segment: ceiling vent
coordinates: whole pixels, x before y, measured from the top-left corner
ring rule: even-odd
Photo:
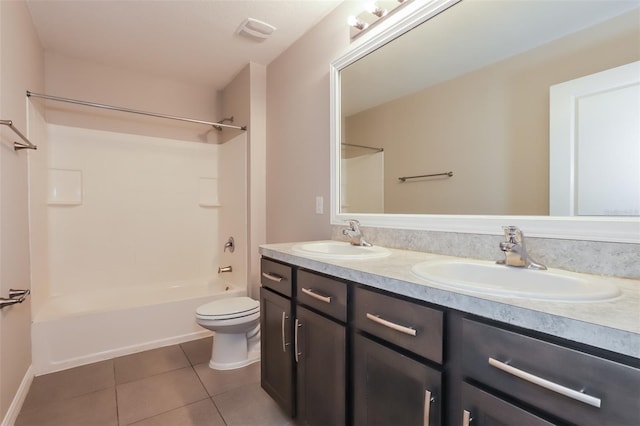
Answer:
[[[241,24],[237,30],[236,33],[253,39],[259,41],[269,38],[276,29],[275,27],[262,21],[252,18],[246,18]]]

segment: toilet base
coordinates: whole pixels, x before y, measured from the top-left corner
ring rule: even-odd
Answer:
[[[229,370],[241,368],[260,361],[260,351],[259,334],[248,340],[246,333],[232,334],[228,334],[215,332],[213,338],[212,355],[209,363],[209,367],[216,370]]]
[[[229,362],[223,363],[217,362],[212,359],[210,360],[209,365],[210,368],[216,370],[229,370],[241,368],[252,364],[260,361],[260,352],[251,354],[245,360],[234,362]]]

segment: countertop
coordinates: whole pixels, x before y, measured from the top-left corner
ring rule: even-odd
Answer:
[[[640,280],[605,277],[611,282],[618,286],[622,293],[620,297],[607,301],[568,303],[564,302],[540,301],[518,298],[480,295],[442,287],[411,274],[411,267],[418,263],[431,260],[448,259],[453,257],[429,253],[389,248],[390,256],[378,259],[352,260],[319,259],[291,250],[299,242],[261,245],[259,251],[263,256],[315,271],[445,307],[450,308],[588,345],[640,359]]]

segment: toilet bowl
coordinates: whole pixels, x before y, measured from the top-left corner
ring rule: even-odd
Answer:
[[[260,361],[260,307],[259,302],[248,297],[234,297],[214,301],[200,306],[196,310],[196,323],[203,327],[214,332],[212,352],[209,368],[219,370],[227,370],[239,368]]]

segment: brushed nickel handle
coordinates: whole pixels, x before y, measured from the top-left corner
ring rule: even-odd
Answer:
[[[500,370],[538,386],[589,405],[599,408],[601,407],[601,400],[597,398],[579,391],[574,390],[522,370],[514,367],[490,357],[488,361],[490,365]]]
[[[435,401],[435,399],[431,397],[431,393],[429,390],[425,390],[424,402],[423,417],[423,426],[429,426],[430,408],[431,403]]]
[[[462,425],[465,426],[469,426],[471,421],[472,421],[471,413],[469,411],[465,410],[463,410],[463,421]]]
[[[301,355],[298,348],[299,339],[298,336],[298,330],[302,325],[296,317],[295,324],[295,343],[294,347],[295,351],[295,362],[298,363],[299,361],[299,355]]]
[[[330,304],[331,302],[331,297],[327,296],[323,296],[313,291],[313,289],[301,288],[301,291],[305,294],[317,300]]]
[[[266,272],[262,272],[262,276],[272,281],[277,282],[281,282],[283,279],[283,277],[279,276],[278,275]]]
[[[282,348],[283,352],[286,352],[286,347],[290,344],[285,342],[285,320],[289,318],[286,316],[286,312],[283,311],[282,314],[281,326],[282,340]]]
[[[370,313],[366,313],[366,318],[381,325],[411,336],[417,336],[417,331],[413,328],[400,325],[384,319],[376,315]]]

